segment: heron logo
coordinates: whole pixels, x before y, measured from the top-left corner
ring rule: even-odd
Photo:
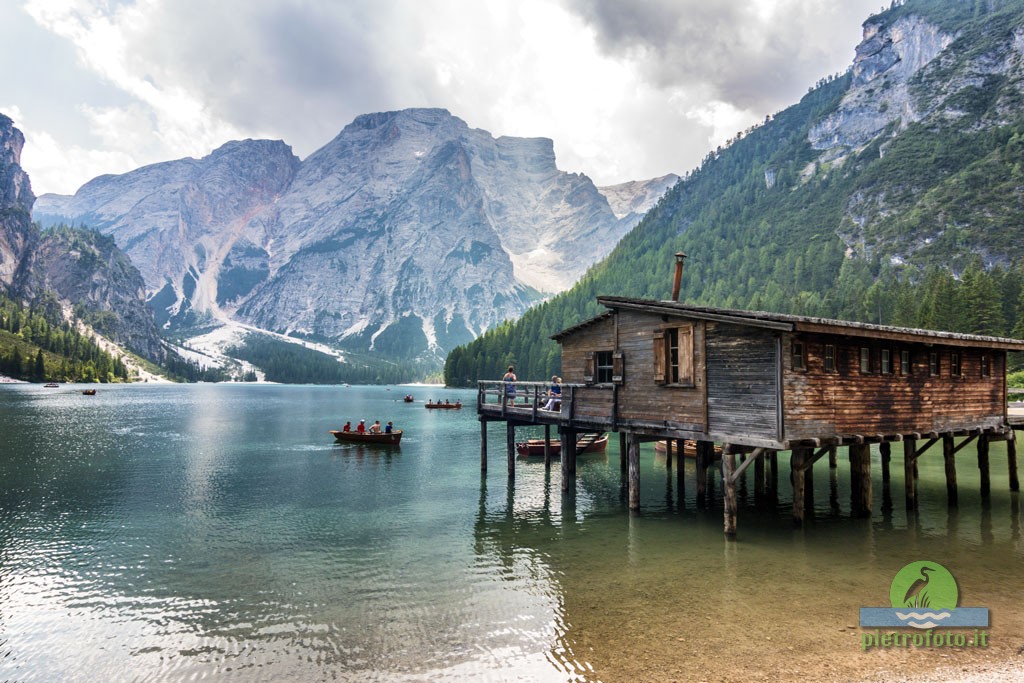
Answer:
[[[978,628],[987,628],[989,624],[988,609],[983,607],[960,607],[957,582],[951,572],[939,563],[928,561],[916,561],[905,566],[893,578],[889,592],[891,608],[875,607],[861,607],[860,612],[860,626],[872,628],[910,628],[928,631],[927,633],[914,635],[894,633],[881,634],[876,630],[874,634],[862,632],[862,649],[910,645],[987,647],[987,632],[978,632]],[[936,627],[951,628],[975,628],[973,638],[962,632],[931,633]]]

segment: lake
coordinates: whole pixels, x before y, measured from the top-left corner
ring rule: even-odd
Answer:
[[[629,514],[616,437],[605,454],[581,455],[574,490],[562,495],[558,462],[546,473],[542,459],[519,460],[513,486],[505,475],[504,425],[491,426],[489,471],[482,476],[474,391],[433,388],[148,384],[99,387],[97,396],[83,396],[75,386],[0,385],[0,681],[184,680],[285,681],[405,681],[846,680],[883,671],[928,672],[940,666],[977,668],[1014,658],[1023,644],[1020,494],[1009,494],[1003,445],[992,446],[992,496],[982,501],[973,446],[958,453],[960,508],[946,509],[941,447],[921,456],[918,514],[903,510],[902,447],[895,445],[890,493],[883,486],[877,452],[873,454],[874,514],[870,520],[852,519],[845,448],[832,478],[825,459],[815,467],[814,519],[796,531],[789,522],[789,481],[781,482],[778,502],[755,502],[752,483],[740,496],[738,542],[723,537],[720,490],[710,510],[696,509],[693,462],[686,462],[683,496],[663,457],[645,444],[641,456],[641,513]],[[889,585],[900,567],[922,558],[944,564],[957,578],[962,605],[989,607],[992,617],[989,648],[861,650],[860,606],[888,606]],[[348,420],[393,420],[405,433],[400,448],[336,445],[328,432]],[[424,410],[423,401],[449,398],[467,404],[461,411]],[[788,477],[787,457],[780,455],[780,480]],[[401,402],[409,390],[418,402]]]

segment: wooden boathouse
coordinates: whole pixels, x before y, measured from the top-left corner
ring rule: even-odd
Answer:
[[[870,445],[878,444],[886,481],[894,442],[902,445],[907,509],[916,508],[915,460],[932,446],[942,442],[949,505],[957,505],[956,452],[976,440],[983,497],[989,489],[989,443],[1006,442],[1011,489],[1019,490],[1013,426],[1007,407],[1007,352],[1024,351],[1024,341],[770,313],[698,307],[677,302],[614,297],[597,298],[608,311],[553,335],[562,350],[563,396],[558,410],[543,411],[545,383],[517,383],[512,401],[513,384],[483,381],[478,384],[478,412],[482,429],[482,466],[485,470],[487,422],[506,421],[509,476],[514,476],[516,426],[543,425],[549,441],[551,425],[559,432],[563,490],[570,485],[575,474],[575,445],[580,434],[618,431],[628,480],[630,509],[639,509],[639,446],[642,441],[668,440],[670,464],[673,447],[681,455],[684,441],[696,443],[698,503],[704,498],[708,470],[719,443],[724,494],[724,531],[734,537],[737,525],[737,482],[748,467],[755,467],[755,490],[777,476],[777,454],[789,450],[795,522],[802,523],[805,509],[804,492],[815,462],[827,455],[834,468],[837,447],[847,447],[851,469],[853,513],[865,517],[872,513]]]

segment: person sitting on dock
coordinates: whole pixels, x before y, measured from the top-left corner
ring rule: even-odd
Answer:
[[[384,429],[384,433],[387,434],[391,434],[393,431],[393,423],[392,421],[388,421]]]
[[[379,420],[376,420],[372,426],[368,430],[370,434],[381,434],[381,425]]]
[[[358,426],[357,424],[356,432],[359,434],[364,434],[366,430],[365,425],[365,420],[360,420]]]
[[[561,400],[561,378],[556,375],[551,377],[551,384],[548,391],[548,400],[544,406],[543,410],[551,411],[560,410]]]
[[[351,430],[351,426],[350,421],[346,421],[346,422],[343,427],[342,431],[345,432],[350,432]]]

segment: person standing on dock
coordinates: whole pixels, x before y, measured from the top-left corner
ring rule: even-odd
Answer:
[[[517,378],[514,372],[514,366],[510,365],[502,379],[505,384],[505,392],[506,402],[513,406],[515,402],[516,390],[515,382]]]

